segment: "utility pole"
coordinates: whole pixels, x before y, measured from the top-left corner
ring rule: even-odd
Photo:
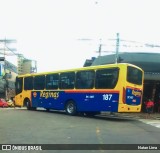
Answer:
[[[118,63],[118,59],[119,49],[119,33],[117,33],[116,44],[116,48],[115,61],[116,65]]]
[[[102,48],[102,40],[100,38],[99,50],[98,49],[99,56],[101,56]]]
[[[5,99],[8,99],[8,83],[6,69],[6,56],[5,58],[6,50],[6,39],[5,37],[4,44],[4,73],[5,85],[5,89],[4,87],[5,93]]]

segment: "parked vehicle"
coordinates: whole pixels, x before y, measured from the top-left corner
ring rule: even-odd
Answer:
[[[8,107],[8,103],[2,98],[0,98],[0,107]]]

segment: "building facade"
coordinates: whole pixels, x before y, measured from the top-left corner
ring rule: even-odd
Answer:
[[[8,61],[4,59],[6,58],[4,57],[0,57],[0,98],[3,98],[7,100],[12,99],[15,95],[15,86],[16,76],[19,75],[29,73],[35,73],[37,69],[36,68],[36,61],[33,62],[35,62],[34,65],[32,64],[33,60],[30,60],[23,57],[23,55],[18,55],[17,67]]]
[[[0,63],[0,98],[10,99],[14,97],[15,95],[15,82],[17,74],[17,67],[11,63],[7,61],[3,58],[1,56],[0,60],[1,58]]]
[[[24,58],[24,56],[20,54],[19,56],[18,54],[18,73],[19,75],[23,74],[32,73],[36,73],[37,71],[37,66],[36,61],[35,61],[28,59]],[[34,61],[34,65],[33,63]]]

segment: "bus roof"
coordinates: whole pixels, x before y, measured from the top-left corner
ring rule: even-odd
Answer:
[[[116,63],[118,64],[114,63],[116,64],[108,64],[100,65],[92,66],[77,68],[63,70],[59,70],[46,72],[32,73],[28,74],[30,73],[26,74],[18,75],[18,77],[25,77],[30,76],[45,75],[55,73],[69,72],[72,71],[83,70],[87,70],[100,68],[113,67],[118,67],[122,65],[129,65],[137,68],[143,71],[141,68],[135,65],[128,63]]]

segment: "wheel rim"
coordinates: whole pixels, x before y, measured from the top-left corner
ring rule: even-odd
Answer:
[[[67,112],[71,114],[72,112],[73,114],[75,107],[74,109],[74,104],[73,103],[69,103],[67,106]]]
[[[29,102],[27,100],[26,104],[28,108],[29,106]]]
[[[31,108],[30,103],[29,101],[26,101],[26,105],[27,109],[30,109]]]

